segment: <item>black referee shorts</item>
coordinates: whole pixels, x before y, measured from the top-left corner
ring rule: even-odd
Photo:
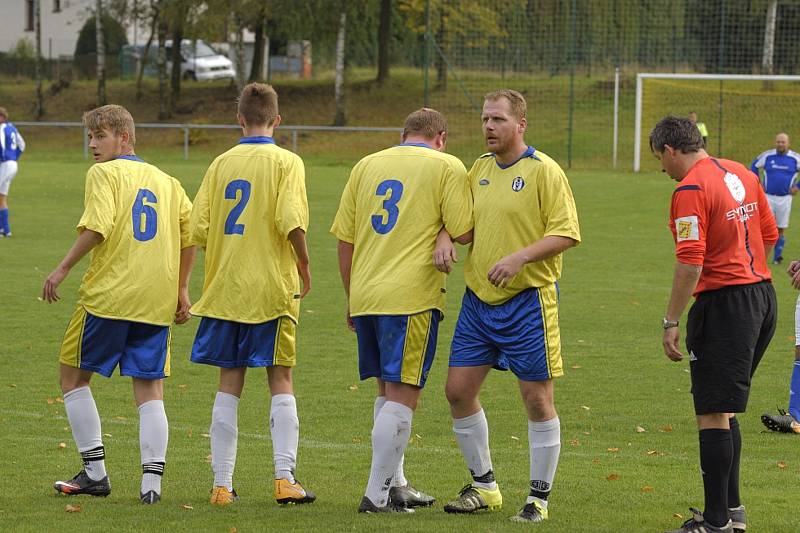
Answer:
[[[730,286],[701,293],[689,311],[687,323],[686,342],[690,362],[692,390],[696,415],[716,413],[738,413],[746,411],[751,379],[775,331],[777,315],[777,303],[774,288],[769,281],[754,284]]]

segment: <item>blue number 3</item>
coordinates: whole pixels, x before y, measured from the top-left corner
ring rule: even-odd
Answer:
[[[158,202],[157,198],[153,192],[147,189],[140,189],[137,195],[132,208],[132,225],[134,238],[139,241],[147,241],[151,240],[156,236],[157,230],[157,211],[150,205],[146,205],[144,201],[154,204]]]
[[[392,230],[397,222],[399,214],[399,210],[397,205],[403,194],[403,185],[400,181],[394,180],[385,180],[378,185],[376,192],[376,196],[384,196],[388,195],[383,202],[382,207],[386,212],[386,222],[384,222],[384,215],[374,214],[371,219],[373,228],[378,234],[386,234]]]
[[[239,201],[231,210],[225,222],[224,234],[228,235],[235,234],[243,235],[245,227],[244,224],[238,224],[237,222],[248,202],[251,194],[251,183],[245,180],[238,179],[232,181],[226,186],[225,193],[225,199],[234,200],[237,198],[237,191],[241,191],[241,197]]]

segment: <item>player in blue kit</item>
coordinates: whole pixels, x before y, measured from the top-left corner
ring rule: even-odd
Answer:
[[[762,184],[766,193],[769,204],[775,218],[779,234],[779,239],[775,246],[773,264],[780,264],[783,259],[782,252],[785,245],[784,229],[788,228],[792,202],[792,198],[798,191],[796,184],[797,173],[800,168],[800,154],[789,149],[790,138],[786,133],[779,133],[775,139],[775,148],[761,153],[751,164],[751,170],[758,176],[759,170],[763,169]]]
[[[10,184],[17,173],[19,159],[26,146],[23,138],[15,126],[8,119],[8,111],[0,106],[0,237],[11,237],[11,231],[9,221],[9,213],[7,200]]]

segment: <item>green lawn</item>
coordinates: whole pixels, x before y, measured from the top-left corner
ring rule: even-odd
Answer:
[[[13,239],[0,240],[0,300],[3,312],[0,330],[0,458],[7,487],[0,496],[0,531],[198,530],[219,532],[261,530],[384,530],[397,526],[409,531],[517,531],[525,527],[506,521],[524,501],[528,479],[526,419],[512,374],[492,373],[481,396],[490,424],[494,466],[506,503],[501,513],[451,517],[440,506],[470,479],[452,435],[449,412],[443,392],[449,343],[463,287],[460,265],[450,279],[447,317],[441,328],[439,352],[415,420],[406,462],[406,474],[415,485],[440,499],[435,507],[404,516],[366,516],[355,513],[368,477],[374,384],[358,381],[355,337],[344,327],[344,299],[337,272],[335,242],[328,231],[349,167],[323,158],[307,159],[307,181],[312,218],[309,234],[314,289],[303,303],[295,378],[301,429],[298,478],[318,494],[318,502],[306,507],[280,508],[272,498],[272,465],[264,371],[252,371],[240,408],[240,440],[235,484],[242,500],[227,509],[212,508],[206,503],[211,483],[208,430],[217,376],[213,368],[189,364],[188,357],[197,319],[174,330],[172,376],[166,382],[166,405],[171,431],[163,501],[155,508],[138,504],[139,479],[138,420],[128,379],[96,377],[92,388],[102,417],[113,494],[108,499],[68,498],[56,494],[50,484],[78,472],[80,465],[59,395],[56,356],[85,264],[79,265],[61,287],[62,302],[48,306],[37,299],[43,280],[70,246],[82,208],[83,180],[88,163],[80,158],[78,146],[67,153],[31,145],[11,190]],[[561,288],[561,316],[566,376],[558,381],[556,399],[562,423],[562,455],[551,499],[551,520],[539,529],[550,531],[659,531],[679,525],[689,506],[703,506],[687,363],[671,364],[661,352],[661,321],[672,277],[672,241],[666,225],[671,183],[663,173],[571,172],[585,243],[567,253]],[[742,465],[743,493],[752,531],[788,532],[797,529],[794,508],[799,467],[797,437],[762,432],[759,415],[785,403],[793,353],[794,292],[779,270],[776,285],[781,306],[779,329],[755,380],[748,413],[741,416],[744,450]],[[155,153],[143,147],[140,154],[179,178],[192,197],[213,154],[196,151],[186,163],[173,151]],[[800,256],[800,241],[790,229],[786,257]],[[200,262],[192,282],[193,296],[198,298],[203,276]],[[80,504],[80,513],[65,513],[66,504]]]

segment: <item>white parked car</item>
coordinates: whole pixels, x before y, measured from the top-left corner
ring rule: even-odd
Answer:
[[[181,66],[181,74],[184,79],[191,79],[204,81],[225,78],[235,79],[236,74],[233,62],[225,56],[219,54],[204,41],[184,39],[181,45],[181,52],[183,60]],[[167,50],[167,60],[170,58],[172,41],[166,41],[165,46]],[[171,62],[168,62],[168,69],[171,69]]]

